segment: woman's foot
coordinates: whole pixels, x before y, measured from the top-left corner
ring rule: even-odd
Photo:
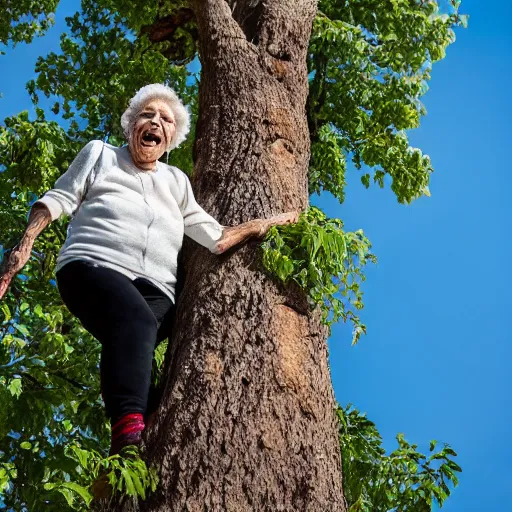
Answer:
[[[123,447],[130,445],[140,446],[142,439],[142,431],[144,430],[145,426],[142,414],[136,413],[130,414],[124,416],[112,425],[112,438],[110,452],[110,456],[119,453]]]

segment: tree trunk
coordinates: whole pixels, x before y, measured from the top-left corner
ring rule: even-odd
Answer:
[[[165,388],[157,419],[147,434],[147,461],[159,469],[160,481],[157,492],[138,507],[144,511],[256,511],[290,511],[333,512],[346,510],[342,490],[341,467],[334,399],[327,360],[326,331],[316,314],[311,313],[303,293],[292,287],[282,287],[263,272],[257,241],[219,257],[191,244],[185,246],[186,278],[164,372]],[[308,207],[307,175],[310,145],[305,106],[308,91],[306,57],[312,22],[316,9],[316,0],[249,0],[233,2],[233,13],[227,0],[195,0],[194,8],[199,28],[202,71],[200,90],[200,111],[195,149],[196,162],[194,185],[197,201],[223,225],[233,225],[250,220]]]

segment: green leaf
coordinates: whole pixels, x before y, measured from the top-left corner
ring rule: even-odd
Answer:
[[[20,442],[20,447],[25,450],[30,450],[32,448],[32,444],[30,442],[26,441],[25,441],[21,443]]]
[[[89,461],[92,455],[92,453],[79,447],[75,445],[72,445],[68,448],[71,450],[78,460],[80,464],[83,468],[88,468]],[[70,421],[68,424],[64,425],[67,430],[68,426],[72,423]]]
[[[13,325],[15,329],[25,336],[30,336],[30,333],[26,325],[22,324],[14,323]]]
[[[138,474],[136,473],[132,473],[132,478],[135,489],[136,494],[142,498],[144,501],[146,498],[146,494],[145,489]]]
[[[3,323],[4,322],[8,322],[12,318],[11,315],[10,311],[6,303],[4,302],[3,301],[0,305],[0,309],[1,309],[4,315]]]
[[[22,383],[21,379],[17,378],[13,378],[15,379],[12,379],[7,387],[13,397],[14,396],[18,398],[21,395],[22,391]]]
[[[130,496],[136,496],[137,494],[130,471],[126,468],[122,468],[121,473],[124,480],[126,491],[126,493]]]
[[[62,485],[56,489],[63,495],[67,502],[70,507],[73,507],[74,501],[74,496],[72,492],[68,489]]]
[[[86,505],[89,505],[92,500],[92,496],[88,491],[87,489],[74,482],[66,482],[61,484],[62,487],[71,490],[77,494],[85,501]]]

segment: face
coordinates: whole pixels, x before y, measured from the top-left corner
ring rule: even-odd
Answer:
[[[174,135],[176,127],[174,115],[169,105],[163,100],[156,99],[147,102],[137,114],[133,122],[131,136],[129,142],[129,148],[131,156],[136,166],[144,170],[154,169],[156,162],[164,153]]]

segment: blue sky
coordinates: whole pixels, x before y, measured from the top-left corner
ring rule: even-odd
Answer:
[[[463,11],[471,16],[468,30],[457,30],[457,42],[449,48],[447,58],[434,66],[430,90],[424,99],[428,112],[419,129],[410,133],[411,143],[431,156],[435,169],[430,188],[433,197],[421,199],[409,206],[399,205],[390,190],[364,189],[360,183],[358,171],[349,172],[347,198],[342,206],[327,196],[313,199],[331,216],[344,219],[347,229],[362,228],[372,241],[379,263],[368,269],[362,317],[369,331],[357,347],[350,347],[350,326],[335,326],[329,343],[332,373],[336,396],[340,403],[353,403],[376,423],[390,450],[398,431],[427,450],[430,438],[450,443],[459,454],[458,461],[464,470],[460,485],[442,509],[448,512],[512,511],[511,443],[508,436],[512,419],[511,335],[508,323],[512,281],[510,264],[512,212],[508,189],[512,187],[512,177],[508,167],[511,65],[511,43],[509,35],[512,4],[504,0],[489,3],[476,0],[463,0]],[[33,76],[36,56],[58,49],[58,35],[64,27],[63,16],[73,14],[77,1],[60,2],[56,27],[45,37],[28,46],[21,46],[0,58],[1,82],[0,119],[31,106],[23,85]]]

